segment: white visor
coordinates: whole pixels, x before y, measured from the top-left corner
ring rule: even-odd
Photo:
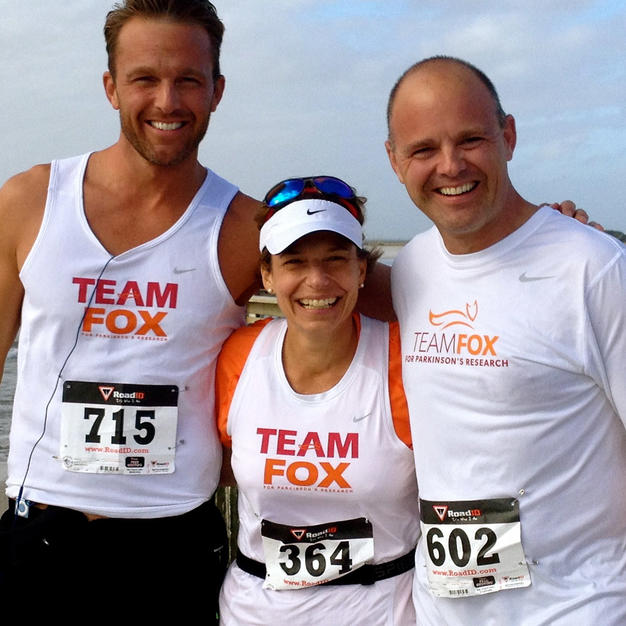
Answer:
[[[345,237],[355,244],[360,250],[363,245],[363,236],[362,227],[358,220],[345,208],[337,203],[321,199],[301,199],[293,202],[277,211],[262,227],[260,233],[260,251],[266,248],[272,254],[279,254],[298,239],[313,232],[322,231],[329,231],[337,233]]]

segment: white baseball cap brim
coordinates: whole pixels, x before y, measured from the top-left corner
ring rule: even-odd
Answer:
[[[279,254],[298,239],[313,232],[322,231],[329,231],[337,233],[352,241],[360,250],[363,245],[363,235],[362,226],[356,218],[344,207],[337,203],[322,199],[301,199],[293,202],[277,211],[261,228],[259,245],[261,252],[265,248],[272,254]]]

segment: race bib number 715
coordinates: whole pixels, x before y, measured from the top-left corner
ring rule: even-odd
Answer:
[[[178,410],[178,387],[171,385],[129,384],[79,381],[66,381],[63,386],[60,454],[66,470],[77,472],[142,475],[174,472]]]

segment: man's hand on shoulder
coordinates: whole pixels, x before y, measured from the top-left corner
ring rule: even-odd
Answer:
[[[601,231],[605,230],[602,225],[594,221],[590,221],[588,213],[583,208],[577,208],[575,203],[570,200],[566,200],[556,203],[546,203],[547,205],[556,210],[569,217],[572,217],[584,224],[586,224]]]

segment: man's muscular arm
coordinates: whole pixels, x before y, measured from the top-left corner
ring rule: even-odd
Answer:
[[[241,193],[237,193],[231,202],[223,221],[219,237],[219,257],[221,273],[234,300],[241,305],[245,305],[249,299],[261,286],[259,269],[260,257],[259,246],[259,231],[255,217],[262,203]]]
[[[39,230],[45,204],[49,174],[49,166],[37,166],[27,172],[17,175],[7,181],[0,191],[0,269],[0,379],[7,353],[16,336],[19,327],[21,308],[24,292],[19,273]]]
[[[391,321],[395,320],[395,313],[393,310],[391,294],[391,267],[379,261],[375,265],[372,271],[367,275],[364,283],[364,287],[360,290],[357,306],[357,310],[363,314],[376,319],[384,321]]]

